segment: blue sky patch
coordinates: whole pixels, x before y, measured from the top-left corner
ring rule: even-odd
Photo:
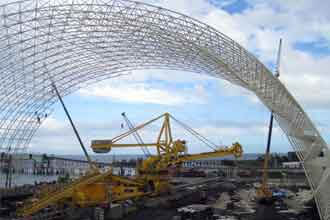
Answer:
[[[223,9],[231,14],[241,13],[249,7],[248,3],[244,0],[209,0],[210,3],[215,6]]]
[[[322,41],[314,42],[298,42],[294,44],[294,48],[298,50],[310,53],[317,57],[328,56],[330,53],[330,42],[329,42],[325,40],[320,40]]]

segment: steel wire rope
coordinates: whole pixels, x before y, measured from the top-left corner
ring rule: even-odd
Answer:
[[[206,138],[194,130],[184,123],[180,121],[171,115],[170,116],[174,121],[180,125],[185,129],[191,134],[194,136],[209,147],[210,148],[213,150],[217,150],[218,146],[211,141]]]
[[[122,113],[122,115],[129,129],[130,130],[134,129],[135,126],[134,125],[128,118],[125,114],[126,113]],[[144,144],[144,143],[139,133],[137,132],[139,131],[136,131],[132,133],[134,137],[138,143],[139,144]],[[147,147],[145,147],[141,146],[141,149],[146,157],[152,156],[151,155],[151,154]]]

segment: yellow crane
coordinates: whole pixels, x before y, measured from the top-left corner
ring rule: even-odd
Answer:
[[[169,165],[178,164],[187,161],[195,160],[214,157],[223,157],[229,155],[233,155],[236,157],[240,157],[243,153],[241,145],[239,143],[235,143],[230,147],[220,149],[216,149],[212,152],[210,152],[192,155],[186,155],[187,150],[186,141],[184,140],[173,140],[170,119],[173,119],[182,125],[184,124],[180,122],[168,113],[165,113],[132,129],[109,140],[92,140],[91,147],[95,153],[105,153],[110,152],[112,148],[148,147],[155,147],[157,151],[157,155],[151,156],[144,160],[137,170],[139,174],[137,178],[139,180],[149,184],[149,187],[157,193],[163,192],[168,190],[169,184],[164,177],[167,174]],[[159,133],[155,142],[139,144],[123,144],[118,142],[137,131],[162,118],[164,119]],[[195,131],[191,132],[196,136],[207,140]],[[184,125],[187,130],[193,130]]]
[[[94,152],[101,153],[109,152],[112,148],[149,147],[155,147],[157,150],[157,155],[153,155],[142,161],[137,169],[138,175],[131,179],[114,175],[111,169],[103,173],[92,165],[89,173],[85,176],[81,178],[61,189],[44,195],[21,209],[17,212],[22,216],[28,216],[52,204],[65,203],[70,203],[77,206],[83,207],[106,203],[109,203],[109,195],[111,195],[111,201],[121,201],[129,199],[139,198],[144,196],[157,195],[163,192],[168,192],[170,186],[168,176],[168,167],[172,165],[178,165],[184,162],[188,161],[214,157],[221,157],[231,155],[239,158],[242,154],[242,148],[239,143],[235,143],[231,146],[204,153],[190,155],[186,154],[187,150],[186,141],[182,140],[173,140],[170,122],[170,118],[179,121],[167,113],[164,114],[134,128],[110,140],[93,140],[91,146]],[[130,144],[116,143],[129,135],[162,118],[164,118],[159,134],[155,142],[142,144]],[[182,123],[181,124],[205,142],[208,140]]]

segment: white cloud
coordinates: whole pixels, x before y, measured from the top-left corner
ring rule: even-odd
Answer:
[[[316,44],[320,47],[330,45],[330,17],[329,13],[330,7],[330,2],[324,1],[287,1],[283,0],[267,1],[252,0],[248,2],[250,6],[241,13],[230,14],[221,8],[218,8],[206,1],[189,1],[185,0],[177,1],[153,0],[152,3],[181,12],[198,19],[214,27],[239,43],[253,53],[256,54],[261,61],[266,63],[275,62],[279,38],[283,38],[283,47],[281,66],[282,75],[280,79],[288,88],[303,106],[310,108],[323,108],[328,106],[329,100],[328,101],[329,94],[327,86],[330,82],[328,67],[330,63],[330,56],[325,56],[321,57],[314,54],[299,50],[294,47],[298,43],[303,43],[307,42]],[[240,95],[247,96],[253,103],[260,103],[255,95],[239,88],[220,82],[223,87],[221,91],[228,95]]]
[[[66,118],[64,120],[52,117],[48,117],[38,130],[35,136],[32,140],[30,144],[30,150],[33,152],[53,153],[58,154],[83,154],[79,143],[69,122]],[[88,122],[83,119],[75,121],[75,125],[78,130],[84,144],[88,151],[91,152],[90,144],[92,139],[99,138],[107,138],[112,137],[116,135],[120,132],[120,125],[123,121],[115,120],[110,123],[106,121],[98,121]]]
[[[320,39],[330,40],[330,18],[329,14],[330,2],[324,1],[287,1],[283,0],[267,1],[255,0],[247,1],[250,6],[241,13],[230,14],[221,7],[233,3],[233,1],[220,1],[217,7],[206,0],[180,0],[176,1],[160,0],[143,0],[143,2],[149,3],[173,10],[191,16],[208,24],[230,37],[258,56],[262,62],[275,62],[277,46],[280,37],[284,38],[282,62],[282,74],[281,79],[302,105],[315,108],[324,107],[328,102],[327,85],[330,79],[325,73],[329,64],[330,56],[326,58],[316,58],[306,52],[295,49],[295,44],[299,42],[309,42],[321,44]],[[81,94],[110,98],[114,100],[126,102],[140,102],[169,105],[176,105],[180,103],[204,103],[204,98],[199,97],[197,88],[188,90],[192,95],[187,96],[186,92],[181,89],[177,89],[151,86],[150,80],[158,80],[177,83],[186,82],[192,82],[196,80],[205,80],[207,76],[178,72],[175,76],[173,71],[152,71],[134,71],[131,78],[126,78],[118,84],[91,87],[88,91],[84,89]],[[236,87],[224,86],[222,90],[229,89],[224,94],[231,94],[234,89],[236,94],[246,96],[254,103],[260,103],[256,96]],[[322,92],[317,92],[315,83],[311,81],[311,77],[322,81],[318,86]],[[305,91],[315,91],[311,94]]]
[[[150,71],[140,71],[131,75],[105,81],[80,90],[79,94],[83,96],[89,96],[107,98],[116,101],[130,103],[148,103],[153,104],[168,105],[172,106],[177,105],[182,105],[190,103],[195,104],[202,104],[207,103],[208,95],[202,82],[207,78],[197,74],[178,72],[176,75],[174,71],[158,72],[154,74]],[[183,82],[188,82],[192,85],[187,86],[187,83],[181,84]],[[174,73],[174,77],[169,76]]]
[[[214,125],[210,124],[206,125],[202,125],[196,129],[200,132],[200,133],[205,134],[212,138],[217,137],[221,137],[226,140],[234,141],[238,141],[243,138],[251,135],[257,137],[266,137],[268,130],[268,126],[267,122],[263,123],[257,122],[253,123],[237,122],[228,123],[228,122],[221,125]],[[278,127],[274,127],[273,132],[274,135],[278,135],[280,132],[280,128]]]
[[[195,83],[198,81],[203,82],[201,81],[206,81],[214,78],[208,75],[196,73],[192,73],[183,71],[163,70],[159,69],[161,70],[139,70],[131,71],[131,73],[126,75],[121,76],[114,79],[118,81],[116,82],[125,83],[143,83],[147,81],[162,81],[172,83]]]
[[[87,96],[91,96],[108,98],[117,101],[132,103],[145,103],[165,105],[181,105],[189,103],[201,104],[205,101],[199,97],[203,89],[204,88],[198,87],[191,90],[183,93],[182,90],[180,93],[166,90],[157,89],[147,85],[147,84],[138,83],[136,84],[129,84],[109,85],[99,86],[80,90],[80,94]],[[190,92],[196,93],[193,96]]]
[[[281,71],[282,75],[280,79],[288,88],[301,104],[309,109],[314,108],[328,108],[330,93],[328,87],[330,80],[329,71],[330,59],[330,55],[326,55],[320,56],[306,51],[302,51],[295,48],[295,44],[307,42],[315,44],[321,47],[325,44],[330,45],[330,17],[329,12],[330,6],[330,2],[320,1],[288,1],[279,0],[275,1],[249,1],[251,7],[247,9],[240,14],[230,14],[221,9],[212,8],[203,18],[206,23],[210,24],[240,43],[252,52],[258,55],[259,59],[264,62],[275,62],[279,38],[283,38],[283,49],[281,63]],[[235,88],[235,92],[244,96],[248,96],[254,103],[257,99],[256,97],[243,90]],[[227,94],[233,94],[233,87],[226,86],[223,88],[228,88]],[[320,39],[324,41],[328,43],[320,43]]]
[[[55,118],[51,116],[52,117],[48,117],[44,122],[43,121],[42,128],[44,128],[49,131],[54,131],[59,130],[65,128],[65,124],[64,123],[60,121],[55,119]]]
[[[255,54],[264,62],[275,62],[277,44],[280,37],[284,38],[282,66],[282,71],[283,75],[281,79],[293,94],[303,105],[316,108],[326,106],[328,102],[327,84],[330,82],[330,78],[327,71],[330,61],[330,55],[325,58],[316,58],[306,52],[299,51],[293,47],[297,42],[309,42],[323,46],[330,46],[330,1],[314,0],[316,1],[304,0],[276,0],[272,1],[254,0],[246,1],[250,6],[241,13],[237,13],[231,14],[225,11],[222,7],[236,2],[231,0],[219,1],[218,7],[206,0],[179,0],[175,1],[163,0],[140,0],[189,15],[202,21],[210,25],[238,42]],[[147,86],[137,84],[127,88],[129,92],[137,91],[141,97],[149,103],[160,103],[155,96],[163,97],[169,105],[174,105],[184,100],[189,103],[193,102],[202,103],[198,98],[190,98],[178,93],[174,94],[160,88],[151,88]],[[124,94],[118,94],[123,90],[112,86],[116,93],[114,98],[123,101],[141,101],[135,94],[131,96]],[[169,77],[165,74],[159,74],[159,79],[167,81],[180,80],[191,80],[187,77]],[[91,93],[98,96],[112,96],[104,93],[110,92],[107,87],[104,92],[99,88],[93,88]],[[136,75],[139,82],[150,78],[151,73],[147,73]],[[317,86],[311,78],[316,79],[321,82]],[[318,86],[320,91],[315,91]],[[194,77],[201,77],[196,74]],[[312,93],[305,91],[314,91]],[[239,0],[235,3],[239,4]]]
[[[227,81],[218,81],[219,89],[220,90],[222,95],[229,96],[240,96],[246,98],[250,101],[255,104],[261,104],[261,102],[255,94],[250,91],[246,89],[233,84]]]
[[[315,57],[305,52],[285,48],[281,70],[282,74],[281,76],[281,80],[288,88],[301,104],[309,109],[326,109],[330,106],[329,103],[330,92],[328,86],[330,83],[330,77],[329,73],[328,68],[330,64],[330,56],[322,57]]]

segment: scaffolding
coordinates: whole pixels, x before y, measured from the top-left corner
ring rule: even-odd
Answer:
[[[180,70],[210,75],[217,78],[221,78],[253,92],[274,114],[275,119],[286,134],[304,167],[307,176],[314,193],[319,212],[323,219],[330,219],[330,208],[329,167],[328,148],[320,134],[302,108],[284,86],[259,60],[233,40],[215,29],[193,18],[162,8],[143,3],[126,0],[23,0],[17,2],[0,5],[0,69],[0,152],[19,152],[27,148],[33,136],[41,124],[53,111],[53,104],[58,100],[52,88],[48,73],[50,74],[62,96],[68,95],[89,84],[120,75],[128,71],[142,69],[161,69]]]

